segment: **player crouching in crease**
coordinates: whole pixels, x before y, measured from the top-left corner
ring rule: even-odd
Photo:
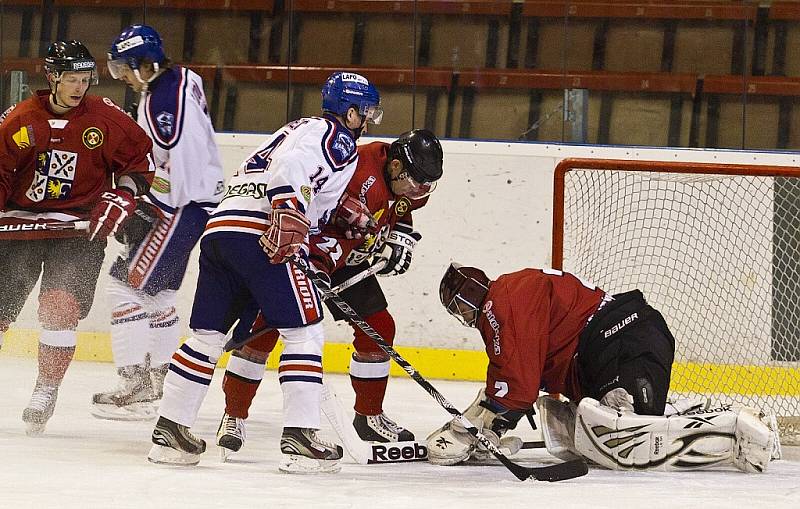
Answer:
[[[224,198],[209,219],[200,242],[199,275],[190,321],[192,335],[173,355],[165,381],[159,417],[151,437],[153,445],[147,459],[156,463],[197,464],[207,445],[188,430],[196,420],[229,331],[249,303],[256,303],[266,322],[278,329],[286,344],[281,356],[281,387],[283,394],[283,430],[280,441],[281,458],[279,470],[292,473],[337,472],[343,449],[319,438],[322,384],[323,312],[319,297],[310,280],[289,261],[305,254],[308,231],[316,231],[335,213],[339,200],[357,165],[356,139],[367,129],[367,122],[379,123],[382,116],[379,92],[363,75],[339,71],[329,77],[323,89],[323,116],[300,118],[280,128],[248,157],[228,182]],[[326,111],[328,98],[342,105],[341,114]]]
[[[413,250],[421,235],[412,228],[412,212],[425,205],[443,171],[443,154],[440,142],[432,132],[421,128],[403,134],[392,143],[375,142],[358,147],[359,159],[356,171],[348,185],[337,212],[348,217],[337,216],[322,231],[309,239],[310,259],[321,275],[329,275],[333,285],[339,285],[378,264],[383,264],[377,275],[390,276],[404,274],[411,264]],[[359,328],[353,325],[355,351],[350,362],[350,377],[355,396],[353,425],[361,440],[382,443],[414,440],[414,435],[387,416],[382,407],[386,391],[390,364],[389,357]],[[218,430],[217,441],[224,458],[228,451],[237,452],[245,441],[245,419],[264,373],[264,365],[278,338],[278,331],[271,328],[253,336],[248,326],[243,335],[252,338],[247,344],[233,351],[223,382],[226,399],[226,409]],[[343,290],[340,294],[390,345],[394,342],[395,324],[377,278],[373,274]],[[355,238],[349,230],[350,217],[358,216],[363,206],[376,219],[378,234]],[[335,306],[327,305],[336,320],[346,320],[345,315]],[[253,324],[243,317],[241,324]],[[265,325],[256,325],[255,330],[262,330]]]
[[[688,470],[732,464],[743,472],[764,472],[770,460],[781,454],[774,420],[749,407],[704,409],[686,404],[682,411],[672,406],[665,416],[666,400],[674,354],[674,339],[660,313],[647,304],[641,292],[636,290],[612,296],[570,273],[548,269],[525,269],[490,280],[482,270],[451,263],[439,286],[441,303],[461,322],[480,331],[489,359],[486,386],[463,414],[486,435],[502,445],[502,437],[535,402],[540,413],[545,444],[550,453],[566,461],[580,456],[613,470]],[[476,440],[454,419],[428,437],[429,461],[442,465],[459,464],[479,452]],[[572,403],[564,403],[549,396],[538,398],[539,390],[566,395]]]

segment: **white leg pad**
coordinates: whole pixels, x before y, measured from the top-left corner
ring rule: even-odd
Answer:
[[[577,406],[573,403],[562,402],[550,396],[542,396],[537,399],[536,405],[540,416],[543,438],[548,452],[554,456],[565,461],[569,461],[579,458],[580,454],[575,448],[575,439],[574,435]]]
[[[748,408],[733,410],[726,408],[699,413],[691,413],[669,417],[637,415],[629,412],[618,412],[590,398],[585,398],[579,403],[575,429],[575,447],[582,455],[607,468],[619,470],[659,470],[676,471],[698,469],[731,464],[746,472],[764,472],[772,454],[775,434],[759,417],[756,411]]]
[[[279,363],[279,380],[283,394],[284,404],[284,427],[292,427],[320,429],[320,405],[322,386],[322,348],[324,340],[324,332],[321,322],[304,327],[291,329],[279,329],[285,344]]]

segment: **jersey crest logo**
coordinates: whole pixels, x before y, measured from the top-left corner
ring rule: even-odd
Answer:
[[[405,197],[401,197],[395,205],[395,212],[398,217],[401,217],[407,213],[410,208],[410,200]]]
[[[82,135],[82,139],[84,144],[88,149],[92,150],[102,145],[104,140],[104,136],[102,131],[96,127],[89,127],[84,131]]]
[[[174,130],[174,124],[175,118],[173,114],[166,111],[161,111],[155,118],[159,130],[163,136],[168,137],[172,137]]]
[[[32,126],[22,126],[18,132],[12,135],[12,138],[16,145],[21,149],[29,148],[34,143],[33,138],[33,130]]]
[[[311,204],[310,203],[312,196],[312,191],[310,187],[305,185],[303,185],[300,189],[301,194],[303,198],[307,204]]]
[[[338,160],[343,162],[347,160],[355,150],[355,144],[352,138],[346,133],[338,132],[332,144],[332,150],[336,153]]]
[[[169,193],[171,188],[170,183],[168,180],[162,177],[156,176],[153,180],[151,185],[151,189],[159,193],[165,194]]]
[[[37,202],[47,199],[63,200],[69,198],[76,171],[78,155],[77,153],[57,150],[39,153],[37,157],[37,167],[30,186],[26,193],[26,197],[32,201]]]

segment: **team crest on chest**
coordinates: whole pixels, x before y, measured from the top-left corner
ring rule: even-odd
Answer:
[[[155,119],[159,130],[163,136],[167,137],[171,137],[173,135],[175,126],[175,118],[173,114],[167,111],[163,111],[156,115]]]
[[[95,127],[89,127],[83,132],[82,137],[83,142],[86,147],[91,150],[96,148],[103,144],[104,138],[103,132],[99,128]]]
[[[54,150],[37,154],[37,167],[34,173],[32,182],[25,196],[32,201],[37,202],[48,199],[53,200],[61,200],[69,198],[77,167],[78,154],[73,152]]]
[[[410,207],[410,202],[407,197],[402,197],[396,202],[395,207],[395,213],[397,217],[401,217],[407,213]]]

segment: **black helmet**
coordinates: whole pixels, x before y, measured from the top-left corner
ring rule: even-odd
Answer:
[[[47,55],[44,60],[44,67],[47,74],[53,74],[58,80],[62,72],[91,72],[92,76],[92,84],[97,84],[98,78],[95,60],[85,45],[75,39],[70,41],[57,41],[52,43],[48,48]]]
[[[441,144],[437,138],[431,131],[424,129],[416,129],[403,134],[390,145],[390,158],[400,160],[414,181],[421,183],[427,183],[436,181],[442,176],[443,154]]]

